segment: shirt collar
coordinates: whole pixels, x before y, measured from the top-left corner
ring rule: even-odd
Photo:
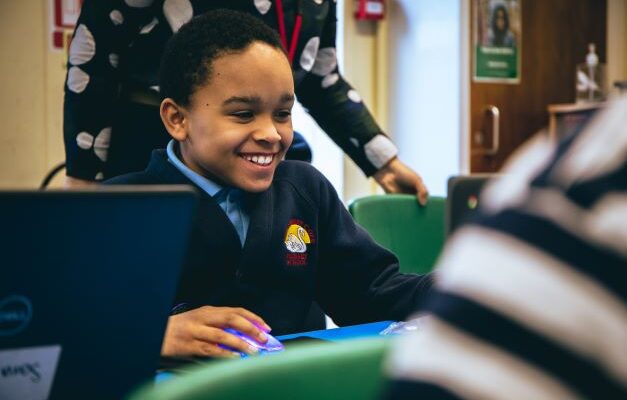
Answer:
[[[197,173],[185,165],[177,156],[175,147],[177,143],[171,139],[166,148],[169,162],[173,164],[180,172],[210,196],[213,197],[219,194],[223,187],[211,180]]]

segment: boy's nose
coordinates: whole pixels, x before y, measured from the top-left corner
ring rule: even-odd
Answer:
[[[253,134],[253,138],[258,141],[265,141],[271,143],[279,142],[282,139],[275,124],[271,121],[265,121],[257,128]]]

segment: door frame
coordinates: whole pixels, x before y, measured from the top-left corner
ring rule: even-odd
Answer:
[[[470,142],[470,89],[471,81],[469,72],[471,67],[471,54],[470,50],[471,46],[471,0],[460,0],[460,35],[461,33],[460,44],[461,55],[460,59],[461,63],[460,74],[460,128],[459,153],[460,157],[459,162],[459,169],[461,174],[470,174],[470,153],[471,149]]]

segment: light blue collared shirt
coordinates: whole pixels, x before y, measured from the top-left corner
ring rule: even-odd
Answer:
[[[175,141],[171,140],[167,146],[167,154],[169,162],[173,164],[180,172],[215,200],[225,213],[237,231],[242,247],[245,242],[250,219],[242,204],[243,192],[239,189],[235,188],[223,187],[187,167],[177,156],[175,150]]]

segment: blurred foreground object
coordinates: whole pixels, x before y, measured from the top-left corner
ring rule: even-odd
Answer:
[[[538,137],[527,145],[522,153],[510,161],[506,170],[507,178],[488,185],[480,201],[480,218],[460,229],[448,244],[440,263],[435,287],[424,308],[431,316],[418,332],[399,339],[388,365],[388,373],[393,380],[387,395],[391,398],[513,398],[529,399],[582,398],[624,398],[627,394],[627,358],[624,351],[627,340],[627,282],[624,278],[627,260],[627,98],[622,96],[602,110],[582,129],[556,143],[544,137]]]

